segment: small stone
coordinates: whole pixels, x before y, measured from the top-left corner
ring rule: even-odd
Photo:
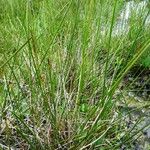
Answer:
[[[133,97],[134,97],[134,93],[133,92],[129,92],[128,95],[128,96]]]
[[[124,145],[122,145],[120,150],[126,150],[126,146]]]
[[[133,81],[133,78],[131,77],[128,78],[129,81]]]
[[[135,95],[134,99],[140,102],[142,102],[142,99],[140,97],[136,96]]]

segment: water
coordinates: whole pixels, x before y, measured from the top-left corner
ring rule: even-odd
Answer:
[[[132,1],[125,2],[125,4],[122,10],[121,11],[119,18],[117,21],[117,22],[113,30],[113,36],[123,35],[127,33],[128,33],[130,27],[129,22],[129,20],[133,12],[135,13],[135,17],[136,15],[138,19],[139,16],[146,16],[147,11],[144,11],[147,7],[148,2],[149,4],[148,0],[145,0],[138,3],[132,0]],[[149,15],[146,20],[145,23],[146,26],[150,25],[150,15]]]

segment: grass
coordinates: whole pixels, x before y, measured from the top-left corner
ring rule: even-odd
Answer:
[[[134,13],[130,19],[130,28],[128,34],[118,35],[114,35],[114,28],[117,23],[120,12],[125,2],[116,0],[112,1],[85,0],[81,1],[77,0],[66,1],[42,0],[27,1],[23,0],[1,0],[0,19],[1,19],[0,28],[0,43],[1,47],[0,56],[0,109],[1,120],[0,133],[1,131],[0,143],[2,148],[19,147],[23,149],[102,149],[100,150],[118,149],[124,145],[132,146],[131,142],[140,133],[141,129],[138,132],[133,129],[140,123],[136,122],[133,128],[126,128],[125,117],[119,109],[117,103],[122,100],[114,98],[115,93],[124,77],[132,67],[137,63],[141,63],[141,59],[149,52],[150,44],[149,27],[144,25],[149,11],[148,7],[142,10],[144,15],[139,17],[135,20],[136,15]],[[138,21],[139,26],[135,25]],[[106,28],[105,32],[102,31]]]

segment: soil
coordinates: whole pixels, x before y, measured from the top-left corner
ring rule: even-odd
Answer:
[[[126,120],[126,125],[127,123],[128,128],[133,128],[137,121],[142,120],[137,127],[136,130],[141,130],[141,134],[139,139],[138,137],[138,140],[134,139],[132,140],[134,141],[132,145],[134,145],[129,149],[138,150],[150,150],[150,68],[145,68],[141,66],[134,66],[128,73],[124,78],[120,86],[120,92],[122,96],[122,103],[119,103],[118,105],[120,110],[123,111],[125,116],[128,116]],[[121,147],[121,150],[128,150],[127,146],[123,145],[123,147]]]

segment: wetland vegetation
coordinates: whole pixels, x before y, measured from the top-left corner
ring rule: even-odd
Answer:
[[[0,0],[0,149],[23,150],[84,150],[88,149],[95,150],[150,150],[150,42],[150,0],[143,1],[137,0],[133,1],[117,0]]]

